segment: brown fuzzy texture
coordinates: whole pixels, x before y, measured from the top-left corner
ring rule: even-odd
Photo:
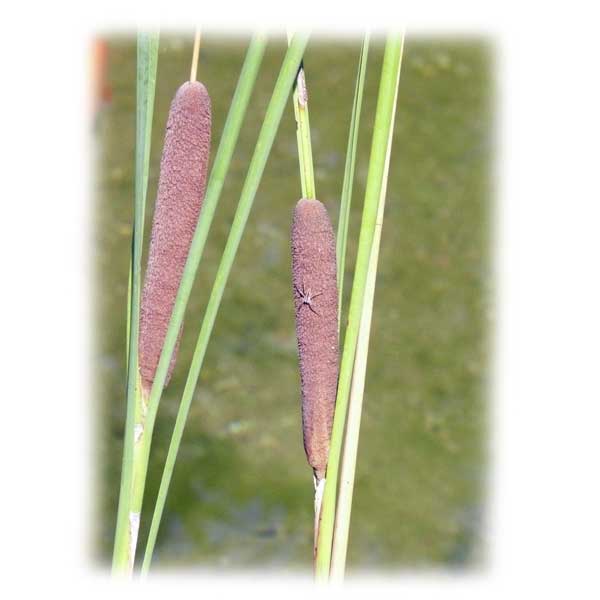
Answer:
[[[170,108],[161,163],[157,197],[154,214],[148,261],[141,303],[139,350],[139,364],[143,387],[147,390],[151,389],[183,271],[204,198],[211,137],[211,102],[206,88],[199,82],[185,82],[177,91]],[[170,379],[174,366],[181,336],[181,330],[173,353],[165,385]]]
[[[303,434],[305,453],[318,481],[325,476],[335,405],[339,367],[338,328],[338,298],[335,238],[326,207],[317,200],[300,199],[295,208],[292,227],[292,262],[293,290],[295,302],[296,325],[301,381]]]

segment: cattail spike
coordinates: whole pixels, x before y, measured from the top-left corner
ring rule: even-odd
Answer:
[[[205,191],[211,139],[211,101],[206,89],[201,82],[185,82],[178,90],[172,102],[167,123],[151,237],[148,262],[141,302],[139,355],[139,365],[143,386],[147,391],[151,388],[164,342],[180,281],[199,216]],[[165,385],[169,380],[173,370],[182,330],[173,353]]]
[[[301,199],[295,207],[292,229],[292,267],[298,349],[300,367],[302,402],[302,418],[304,446],[308,461],[313,470],[317,483],[325,477],[337,387],[339,364],[338,331],[338,303],[335,241],[332,226],[325,206],[317,200]]]

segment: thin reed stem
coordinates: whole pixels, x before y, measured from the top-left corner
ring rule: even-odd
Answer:
[[[353,371],[339,481],[339,496],[336,509],[330,575],[331,579],[339,581],[344,578],[356,465],[365,381],[377,270],[387,188],[396,110],[394,110],[389,132],[383,178],[373,240],[369,260],[364,298],[360,321],[356,354]],[[394,107],[397,102],[400,73],[399,67],[396,83]],[[400,67],[402,58],[402,48],[401,46]],[[402,47],[404,40],[404,35],[402,35]]]
[[[340,461],[352,373],[355,356],[369,261],[384,173],[388,138],[394,109],[395,85],[400,66],[402,39],[394,35],[388,37],[385,48],[378,98],[360,235],[359,239],[355,271],[341,365],[327,472],[327,483],[324,493],[321,522],[317,549],[316,572],[317,579],[321,581],[329,578]]]
[[[136,126],[135,187],[131,268],[131,291],[128,301],[130,309],[128,336],[127,383],[127,409],[119,502],[113,554],[113,573],[131,573],[132,569],[138,530],[136,524],[139,520],[133,511],[134,488],[137,482],[134,476],[137,466],[137,457],[134,446],[136,437],[135,433],[139,416],[144,410],[138,373],[138,349],[141,282],[141,263],[151,138],[159,39],[158,33],[139,33],[137,43],[137,81]]]
[[[297,125],[297,129],[296,134],[297,138],[301,185],[302,197],[308,199],[316,199],[316,194],[310,130],[308,102],[308,94],[303,63],[300,63],[294,87],[293,96],[293,100],[294,112]],[[290,34],[288,34],[288,45],[290,42]]]
[[[367,66],[370,36],[367,32],[364,37],[359,60],[354,97],[349,130],[345,165],[337,233],[337,246],[336,250],[337,262],[338,299],[338,329],[341,321],[345,262],[350,210],[354,178],[356,154],[365,78]]]
[[[198,67],[200,46],[201,34],[200,28],[197,28],[196,30],[193,48],[193,54],[191,66],[190,77],[190,82],[195,82],[197,79],[197,71]]]
[[[248,171],[226,245],[215,278],[192,359],[171,440],[157,500],[150,535],[142,568],[143,574],[148,572],[159,526],[184,429],[203,361],[225,288],[265,166],[277,132],[288,97],[308,40],[306,35],[295,35],[286,54],[270,101],[267,109]],[[159,391],[162,387],[180,324],[179,312],[183,313],[185,306],[179,306],[180,311],[174,310],[150,396],[147,420],[153,423],[157,408]],[[175,306],[186,303],[189,296],[184,290],[185,270]],[[192,255],[190,251],[186,272]],[[200,220],[201,225],[205,220],[204,215]]]

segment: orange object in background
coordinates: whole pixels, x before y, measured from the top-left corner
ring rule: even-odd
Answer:
[[[92,48],[92,74],[92,112],[95,119],[101,108],[110,102],[112,98],[112,90],[107,80],[109,52],[107,41],[101,38],[97,38],[93,41]]]

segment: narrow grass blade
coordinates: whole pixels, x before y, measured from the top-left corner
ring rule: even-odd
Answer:
[[[188,374],[173,433],[161,482],[142,569],[142,573],[148,573],[159,525],[182,436],[206,351],[223,294],[263,172],[278,129],[289,94],[307,43],[307,36],[298,34],[293,39],[285,56],[257,141],[225,248],[215,278]],[[147,424],[153,424],[156,412],[157,399],[152,399],[156,388],[161,389],[178,328],[178,323],[173,329],[171,348],[167,347],[168,333],[152,390],[148,409]],[[174,316],[170,324],[174,324]]]
[[[350,124],[344,174],[337,234],[337,240],[338,294],[338,326],[341,321],[342,302],[346,252],[350,209],[354,178],[356,153],[364,87],[367,66],[370,36],[366,34],[364,38],[359,59],[354,98]]]
[[[135,185],[134,216],[131,267],[131,291],[129,299],[130,311],[128,319],[127,400],[127,410],[119,503],[113,557],[113,572],[126,572],[132,564],[131,550],[133,538],[138,534],[130,525],[134,453],[134,437],[135,415],[141,408],[141,398],[138,385],[137,364],[141,279],[141,261],[149,163],[151,135],[159,41],[158,33],[139,33],[137,43],[137,80],[136,125]]]
[[[316,561],[316,575],[318,580],[327,580],[329,576],[340,460],[352,373],[354,362],[370,255],[374,234],[379,200],[383,183],[388,138],[394,110],[395,87],[400,65],[402,41],[396,34],[387,38],[385,49],[378,98],[371,152],[357,257],[341,366],[327,473],[327,482],[324,493]]]
[[[394,111],[389,132],[383,179],[379,202],[374,236],[370,254],[363,305],[360,320],[356,354],[353,372],[339,481],[339,496],[336,510],[330,575],[333,580],[340,580],[344,577],[355,474],[360,428],[372,316],[380,244],[384,213],[395,118]],[[396,83],[394,107],[397,102],[400,73],[399,68]],[[401,47],[400,67],[402,58],[402,49]]]
[[[303,198],[312,199],[316,199],[316,194],[314,176],[314,166],[313,162],[309,119],[308,102],[308,94],[303,64],[302,63],[298,71],[294,88],[293,97],[294,112],[297,125],[297,138],[299,161],[302,195]],[[292,37],[288,36],[288,45]]]

